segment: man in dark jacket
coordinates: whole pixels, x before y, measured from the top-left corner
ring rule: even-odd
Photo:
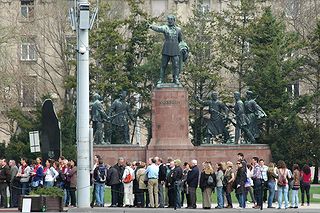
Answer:
[[[122,181],[122,177],[124,172],[125,166],[124,168],[125,162],[124,158],[120,157],[117,164],[113,166],[108,170],[108,174],[107,181],[108,185],[111,186],[111,194],[112,200],[110,208],[111,207],[121,207],[123,206],[124,188]]]
[[[7,189],[8,185],[10,182],[10,169],[8,165],[6,159],[2,159],[1,161],[0,170],[0,188],[1,202],[0,207],[8,208],[7,197]]]
[[[188,172],[187,177],[188,190],[190,198],[190,206],[187,207],[191,208],[196,208],[196,190],[198,186],[199,178],[199,169],[197,165],[197,160],[192,160],[191,163],[191,170]]]
[[[181,193],[182,181],[183,171],[181,167],[181,161],[178,159],[177,159],[174,161],[175,167],[173,171],[173,175],[172,177],[174,185],[174,208],[181,208]]]

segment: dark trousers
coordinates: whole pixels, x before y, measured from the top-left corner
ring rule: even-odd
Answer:
[[[231,193],[230,193],[226,191],[226,198],[228,206],[232,207],[233,206],[232,202]],[[242,194],[241,196],[243,196]]]
[[[96,200],[96,194],[95,196],[96,192],[96,184],[93,184],[94,188],[93,186],[92,197],[91,206],[93,206]]]
[[[0,206],[3,207],[7,208],[8,207],[7,200],[7,190],[6,192],[7,187],[7,183],[0,183],[0,190],[1,202]]]
[[[307,201],[308,205],[310,202],[310,183],[306,183],[302,182],[301,187],[301,201],[303,205],[304,203],[305,199],[305,195],[306,193]]]
[[[11,209],[13,207],[18,207],[18,200],[20,193],[20,183],[15,181],[11,184],[10,184],[9,188],[10,192],[10,205]]]
[[[189,196],[189,200],[188,207],[196,208],[196,188],[194,187],[188,187],[188,191],[187,198],[187,201]]]
[[[168,201],[169,207],[174,207],[175,205],[174,187],[173,186],[169,186],[168,189]]]
[[[74,187],[70,187],[70,192],[71,204],[72,206],[76,206],[76,196],[75,191],[76,193],[76,188]]]
[[[118,207],[122,207],[123,205],[124,189],[123,183],[119,183],[119,184],[112,185],[111,187],[111,191],[112,201],[111,205],[117,205]]]
[[[255,179],[254,182],[254,196],[258,206],[261,206],[262,204],[262,185],[263,187],[261,180],[259,179]]]

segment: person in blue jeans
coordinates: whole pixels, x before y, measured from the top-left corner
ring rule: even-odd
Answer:
[[[275,167],[274,163],[270,163],[268,167],[267,175],[268,177],[268,187],[269,193],[268,200],[268,204],[267,208],[274,208],[272,205],[275,194],[276,179],[278,175],[276,174]]]
[[[278,209],[281,209],[282,205],[282,196],[284,196],[285,205],[285,209],[289,208],[288,207],[288,189],[289,191],[288,181],[291,177],[289,173],[288,174],[288,170],[284,161],[280,160],[278,163],[278,201]]]
[[[95,191],[96,199],[96,205],[99,207],[103,207],[104,205],[104,199],[105,185],[107,174],[107,169],[104,165],[102,159],[99,159],[98,165],[94,170],[94,181],[96,192]]]
[[[218,167],[216,174],[216,180],[217,186],[216,184],[217,199],[217,203],[218,205],[214,208],[220,209],[224,208],[223,185],[224,174],[223,169],[222,163],[218,163],[217,167]]]

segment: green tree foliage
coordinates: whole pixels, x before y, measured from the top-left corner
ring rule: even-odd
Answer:
[[[30,159],[33,159],[38,155],[30,152],[29,131],[36,131],[40,129],[41,114],[40,105],[38,105],[35,111],[25,112],[20,108],[16,108],[10,109],[7,113],[7,117],[16,123],[17,129],[14,135],[10,138],[10,142],[6,148],[5,157],[8,159],[20,160],[20,157],[26,157]]]
[[[287,31],[284,23],[276,18],[272,13],[270,8],[267,8],[257,22],[252,24],[251,27],[252,32],[249,39],[251,56],[250,63],[252,70],[246,72],[245,82],[248,87],[255,92],[260,104],[266,112],[268,116],[266,123],[266,130],[268,131],[276,125],[281,124],[288,115],[290,111],[290,102],[289,95],[287,91],[287,86],[292,82],[292,78],[291,74],[298,68],[299,64],[297,59],[291,56],[301,47],[299,41],[296,35]]]
[[[251,34],[250,28],[250,24],[254,23],[256,20],[255,14],[258,10],[256,6],[255,1],[249,0],[241,0],[236,2],[231,0],[228,4],[228,9],[221,12],[222,13],[217,13],[218,23],[218,28],[219,34],[217,34],[218,38],[219,46],[219,53],[223,59],[222,62],[225,69],[234,74],[237,79],[238,83],[238,91],[240,92],[246,86],[244,82],[244,78],[247,71],[251,68],[248,62],[250,58],[250,54],[249,49],[250,49],[249,38]]]

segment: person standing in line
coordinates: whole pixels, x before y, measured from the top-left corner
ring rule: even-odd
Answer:
[[[310,204],[310,192],[311,174],[311,170],[309,166],[308,165],[304,165],[302,169],[301,176],[302,183],[301,184],[301,194],[302,202],[301,206],[304,206],[305,196],[306,193],[307,203],[308,207]]]
[[[244,166],[242,161],[240,160],[238,160],[237,163],[237,171],[235,179],[235,191],[237,199],[239,203],[239,208],[243,208],[243,210],[246,206],[245,195],[245,183],[247,178],[246,173],[246,169]]]
[[[174,160],[175,167],[173,171],[173,175],[174,189],[174,208],[181,208],[181,193],[182,175],[183,171],[181,167],[181,161],[179,159],[175,159],[177,160]]]
[[[214,170],[211,164],[211,162],[207,162],[203,163],[203,169],[200,176],[200,188],[202,192],[202,205],[203,209],[211,209],[212,197],[211,197],[213,189],[216,187],[216,176],[214,172]]]
[[[199,180],[199,169],[197,165],[197,159],[196,161],[195,159],[191,161],[191,170],[188,171],[187,176],[187,180],[188,192],[190,200],[190,204],[188,207],[195,209],[197,207],[196,202],[197,201],[196,192],[198,186]]]
[[[223,184],[222,182],[224,178],[223,166],[222,163],[218,163],[217,165],[216,180],[216,185],[217,199],[217,203],[218,205],[214,208],[219,209],[220,209],[224,208],[224,204],[223,189]]]
[[[130,167],[132,166],[131,162],[127,162],[124,171],[122,178],[122,181],[124,185],[124,203],[125,207],[133,207],[134,202],[133,187],[133,181],[135,177],[134,176],[134,170]]]
[[[257,157],[253,157],[252,160],[253,170],[253,174],[252,178],[254,186],[254,196],[256,201],[256,205],[252,207],[259,210],[263,204],[262,199],[262,173],[261,168],[258,162],[259,162],[259,158]]]
[[[186,200],[183,198],[186,198],[187,206],[188,208],[190,205],[190,198],[188,190],[187,177],[187,175],[190,169],[190,166],[188,162],[184,162],[183,167],[182,183],[181,198],[181,206],[185,205],[184,204],[184,200]]]
[[[289,208],[288,207],[288,187],[289,189],[288,183],[288,179],[292,178],[291,177],[288,172],[288,170],[284,161],[280,160],[279,162],[278,160],[278,172],[277,170],[278,178],[278,209],[281,209],[282,203],[282,196],[284,196],[285,204],[285,209]]]
[[[298,164],[294,164],[293,167],[293,179],[292,196],[292,201],[290,209],[291,208],[298,208],[299,202],[299,198],[298,194],[300,187],[300,169]]]
[[[69,187],[70,192],[71,204],[72,207],[76,207],[76,194],[77,178],[77,168],[76,161],[74,160],[70,160],[70,169],[68,173],[67,174],[68,177],[70,177],[70,189]]]
[[[18,172],[18,168],[14,160],[10,160],[9,162],[10,170],[10,181],[9,185],[10,197],[10,208],[14,208],[18,207],[18,198],[20,193],[19,192],[19,181],[16,176]]]
[[[99,164],[99,160],[101,159],[100,155],[95,155],[94,158],[94,164],[91,172],[90,173],[92,174],[90,174],[92,178],[93,189],[92,192],[92,200],[90,204],[91,208],[93,208],[96,200],[96,185],[93,183],[95,182],[94,179],[94,174],[93,174],[95,169]]]
[[[31,171],[32,180],[31,183],[31,187],[33,190],[43,186],[43,175],[44,177],[43,171],[42,160],[39,156],[37,159],[36,157],[36,164],[33,170],[34,171]]]
[[[44,187],[48,188],[49,187],[53,187],[54,185],[54,183],[59,174],[54,168],[53,165],[53,161],[49,159],[47,160],[46,161],[46,166],[43,171],[44,175]]]
[[[146,174],[148,178],[148,190],[149,194],[150,206],[152,208],[158,208],[158,182],[159,172],[159,168],[156,164],[156,159],[152,158],[151,161],[151,165],[148,166],[146,170]]]
[[[145,183],[145,175],[146,177],[145,170],[146,172],[145,164],[144,162],[141,162],[137,163],[137,168],[135,172],[135,180],[136,180],[138,184],[138,188],[137,192],[135,196],[136,203],[136,207],[141,208],[145,207],[145,202],[144,195],[146,190],[147,192],[147,187]]]
[[[95,168],[93,173],[95,189],[95,193],[96,205],[99,207],[104,207],[104,197],[105,187],[105,183],[107,179],[107,169],[105,165],[103,164],[103,160],[100,158],[99,157],[98,163]]]
[[[6,159],[2,159],[0,162],[0,189],[1,203],[0,207],[4,208],[8,208],[7,197],[7,189],[8,185],[10,182],[10,169],[7,163]]]
[[[261,193],[263,193],[262,200],[263,202],[267,201],[267,197],[268,185],[267,187],[268,179],[267,173],[268,169],[268,166],[265,165],[264,159],[260,159],[259,162],[259,164],[261,169],[262,183],[262,188],[263,192]]]
[[[27,163],[27,162],[26,158],[22,157],[20,161],[21,165],[20,165],[17,176],[18,177],[20,178],[20,181],[21,195],[28,195],[30,190],[30,186],[29,184],[31,168],[30,167]]]
[[[268,187],[269,193],[268,200],[268,204],[267,208],[275,208],[272,205],[274,198],[275,195],[276,179],[278,177],[276,173],[276,169],[274,163],[270,163],[268,169],[267,173],[268,179]]]
[[[231,195],[232,190],[233,192],[233,183],[235,180],[235,175],[233,171],[233,163],[230,161],[229,161],[226,163],[227,167],[224,177],[225,185],[226,185],[225,187],[226,197],[228,205],[227,204],[226,208],[233,208],[232,200]]]
[[[157,164],[159,167],[159,174],[158,185],[159,191],[158,189],[159,199],[159,208],[164,208],[165,204],[165,196],[164,198],[165,190],[165,184],[167,172],[167,168],[166,164],[164,164],[161,158],[156,157],[157,163]]]

